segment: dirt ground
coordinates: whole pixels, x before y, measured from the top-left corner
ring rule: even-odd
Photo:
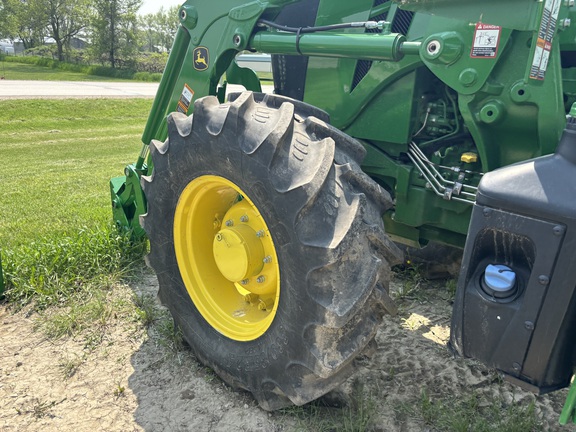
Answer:
[[[111,321],[102,340],[87,351],[87,338],[81,336],[53,341],[36,329],[38,316],[24,311],[14,313],[0,305],[0,431],[286,431],[323,429],[307,417],[321,415],[320,409],[288,410],[268,414],[257,407],[250,395],[233,391],[219,380],[211,371],[201,366],[187,350],[172,351],[154,331],[118,316]],[[385,318],[377,337],[378,347],[375,353],[356,362],[356,372],[335,394],[332,399],[347,399],[360,388],[364,399],[369,400],[371,408],[368,431],[422,431],[437,430],[438,426],[430,426],[425,413],[426,402],[431,400],[435,407],[451,405],[474,396],[479,410],[486,403],[504,407],[533,403],[540,422],[537,430],[576,430],[572,426],[561,428],[556,423],[566,396],[566,390],[542,397],[536,397],[502,381],[497,374],[473,361],[453,358],[446,348],[451,307],[449,293],[438,287],[424,287],[424,294],[401,298],[399,316]],[[155,294],[157,287],[155,278],[150,277],[133,286],[117,287],[118,295],[130,296],[133,292]],[[352,430],[363,430],[362,419],[356,419]]]

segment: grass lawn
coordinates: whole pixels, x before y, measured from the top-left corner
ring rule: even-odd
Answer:
[[[4,165],[0,175],[0,246],[3,256],[3,265],[6,272],[8,299],[26,302],[32,299],[48,304],[60,301],[82,282],[121,271],[130,255],[125,239],[119,239],[111,225],[109,183],[110,177],[122,175],[124,166],[136,160],[141,148],[141,136],[152,101],[148,99],[102,99],[76,100],[12,100],[0,101],[1,118],[0,123],[0,159]]]
[[[62,81],[133,81],[102,76],[88,75],[82,73],[67,71],[34,65],[28,64],[15,63],[0,61],[0,77],[11,80],[39,80]]]
[[[3,162],[0,178],[2,193],[0,209],[0,234],[2,249],[14,246],[48,233],[69,231],[96,221],[105,221],[111,218],[108,184],[110,177],[122,175],[124,166],[137,158],[141,145],[140,138],[152,101],[145,99],[93,99],[89,100],[48,100],[30,101],[18,100],[0,101],[0,109],[2,113],[0,143],[0,158]]]

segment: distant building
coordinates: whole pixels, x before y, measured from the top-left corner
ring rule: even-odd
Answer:
[[[15,49],[13,44],[10,40],[2,39],[4,40],[0,40],[0,52],[4,54],[11,55],[15,55]]]

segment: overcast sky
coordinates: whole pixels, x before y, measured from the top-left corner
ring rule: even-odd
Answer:
[[[173,6],[178,6],[184,3],[185,0],[144,0],[142,6],[138,12],[143,15],[157,12],[162,6],[167,9]]]

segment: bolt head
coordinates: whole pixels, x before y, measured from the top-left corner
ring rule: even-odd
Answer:
[[[263,260],[264,263],[267,264],[271,263],[272,259],[271,256],[266,256]]]
[[[233,226],[234,224],[233,220],[227,220],[225,223],[226,226],[229,227]]]
[[[265,276],[259,276],[257,279],[257,283],[261,283],[260,284],[265,282]]]
[[[433,56],[437,55],[440,50],[441,46],[442,45],[440,41],[436,40],[433,40],[428,43],[426,49],[429,55]]]
[[[265,236],[265,232],[262,230],[261,230],[256,233],[256,234],[258,238],[261,238]]]
[[[242,285],[247,285],[249,283],[249,279],[245,279],[240,282]]]
[[[243,215],[242,217],[241,215],[240,221],[244,223],[248,222],[249,220],[248,216],[247,215]]]

